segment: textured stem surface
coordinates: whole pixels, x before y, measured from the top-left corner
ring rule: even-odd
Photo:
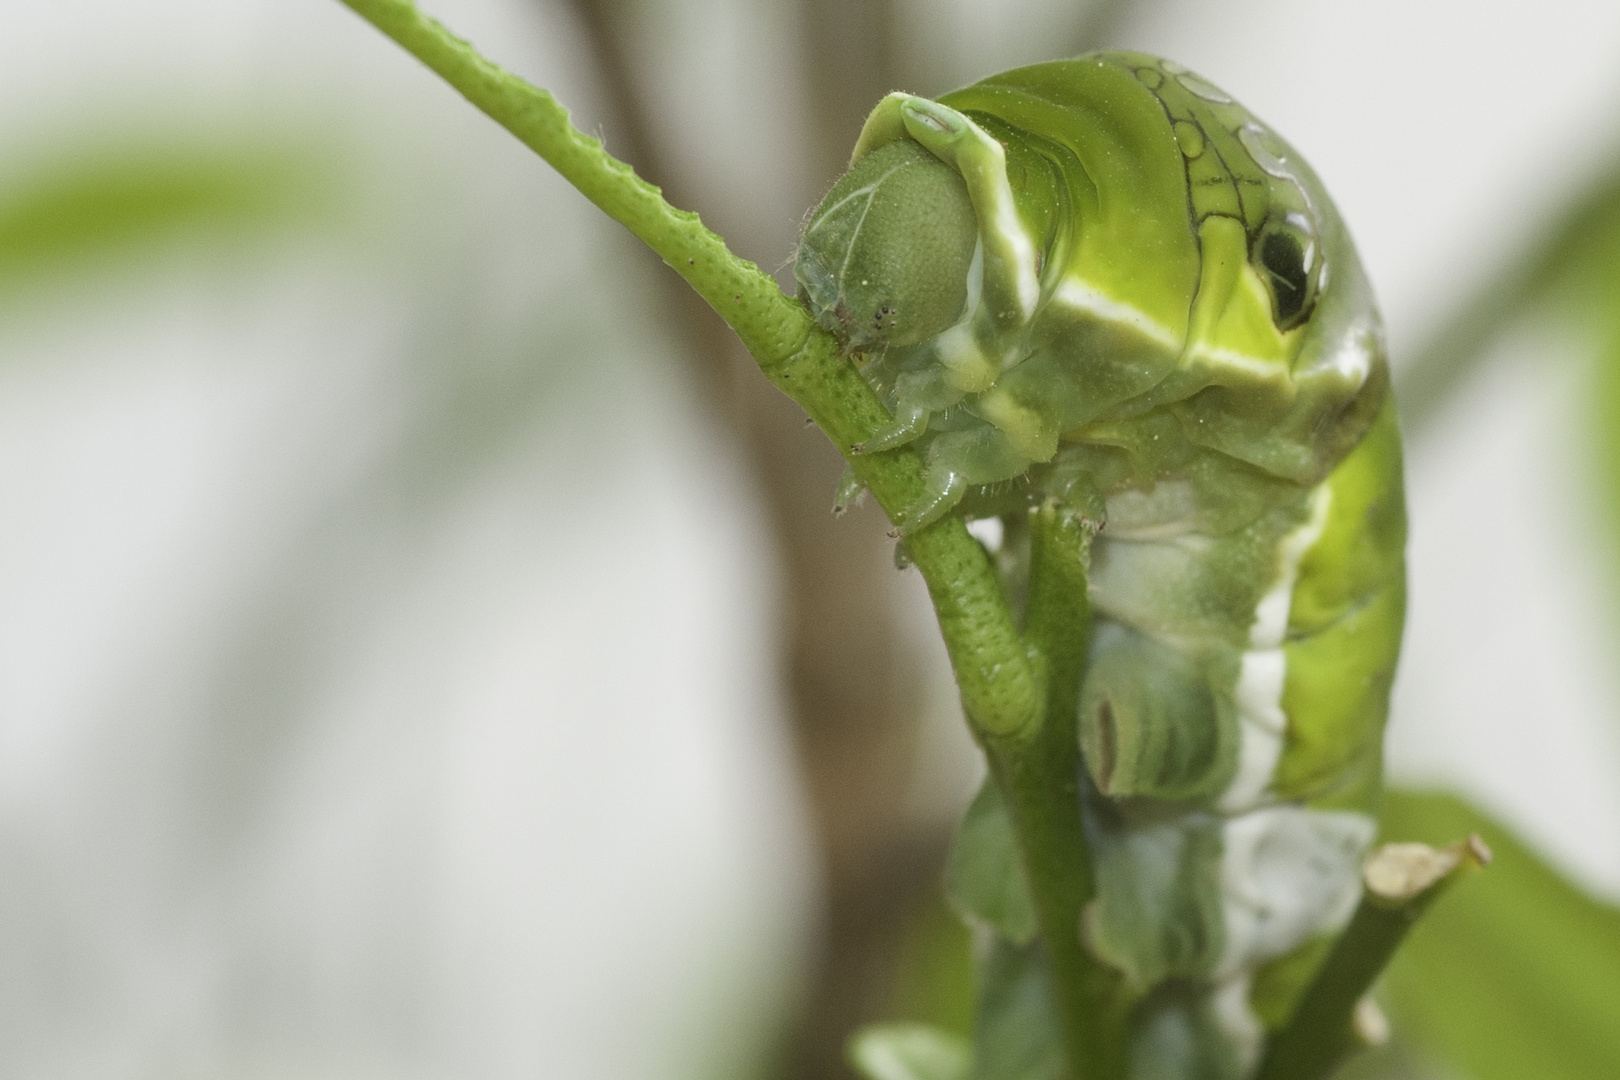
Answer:
[[[1023,833],[1020,844],[1051,951],[1074,1080],[1103,1080],[1116,1074],[1123,1020],[1116,1012],[1113,980],[1080,948],[1078,914],[1090,891],[1090,873],[1077,811],[1075,739],[1072,724],[1089,616],[1085,601],[1085,538],[1078,521],[1049,506],[1037,515],[1037,559],[1031,585],[1031,642],[1047,673],[1042,680],[1015,625],[989,558],[958,517],[950,516],[906,538],[906,551],[928,585],[971,726],[985,742]],[[497,67],[406,0],[343,0],[347,5],[387,34],[542,157],[596,205],[633,232],[691,285],[737,333],[769,379],[802,406],[847,458],[891,518],[924,492],[924,463],[909,449],[866,455],[850,452],[891,420],[880,400],[798,302],[782,294],[774,280],[734,254],[693,213],[676,210],[652,187],[570,124],[567,113],[550,94]],[[1042,723],[1046,715],[1067,718],[1067,723]]]
[[[801,405],[850,460],[856,472],[891,516],[923,493],[923,462],[908,450],[852,457],[849,450],[889,422],[890,416],[869,386],[840,354],[834,338],[817,327],[801,304],[781,292],[772,278],[736,255],[693,213],[671,207],[657,190],[571,125],[567,113],[551,94],[498,67],[407,0],[343,0],[537,153],[597,206],[629,229],[687,281],[738,334],[769,379]],[[1033,724],[1039,708],[1032,671],[988,558],[958,519],[950,518],[908,537],[908,552],[929,586],[970,721],[982,732],[1008,733]]]
[[[991,764],[1016,827],[1023,864],[1048,952],[1067,1052],[1078,1077],[1094,1080],[1124,1076],[1125,1003],[1117,974],[1102,966],[1085,950],[1079,935],[1080,913],[1093,892],[1092,874],[1079,811],[1076,711],[1090,631],[1087,573],[1090,527],[1073,511],[1049,501],[1031,514],[1031,557],[1025,636],[1037,659],[1044,686],[1044,716],[1037,727],[1011,736],[986,739]]]

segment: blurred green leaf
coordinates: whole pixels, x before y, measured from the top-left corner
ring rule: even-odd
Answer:
[[[1620,569],[1620,257],[1616,257],[1616,266],[1603,283],[1608,287],[1599,293],[1600,303],[1593,306],[1601,313],[1598,348],[1590,370],[1591,386],[1589,419],[1593,428],[1592,451],[1596,459],[1591,474],[1598,490],[1593,493],[1603,515],[1602,522],[1608,533],[1611,574]],[[1620,248],[1620,237],[1616,237],[1616,246]]]
[[[0,176],[0,291],[40,282],[44,278],[116,258],[142,253],[170,240],[196,237],[228,241],[266,232],[330,207],[336,192],[330,155],[311,142],[256,142],[236,136],[199,137],[189,143],[165,137],[143,142],[124,132],[115,143],[87,144],[37,157],[33,163]]]
[[[1371,1049],[1354,1056],[1333,1076],[1333,1080],[1457,1080],[1456,1072],[1420,1057],[1397,1039],[1383,1046]]]
[[[936,907],[937,915],[927,919],[928,933],[912,933],[916,944],[902,953],[900,985],[915,984],[931,972],[943,976],[944,984],[931,987],[938,997],[924,1000],[945,1022],[919,1024],[908,1020],[923,1014],[907,996],[897,992],[894,1006],[909,1022],[874,1025],[864,1029],[850,1044],[851,1059],[869,1080],[905,1080],[935,1076],[916,1064],[925,1051],[911,1049],[933,1040],[968,1050],[970,1067],[952,1077],[975,1080],[1057,1080],[1064,1072],[1063,1051],[1044,948],[1038,940],[1017,946],[985,924],[978,939],[980,959],[976,988],[966,934],[955,917]],[[981,826],[1001,814],[999,797],[986,799],[981,791],[978,816],[970,811],[968,818]],[[971,1043],[956,1028],[958,1009],[971,1008]],[[958,934],[939,934],[936,919],[956,924]],[[882,1071],[899,1061],[918,1071]]]
[[[965,1036],[972,1031],[974,990],[971,934],[958,915],[945,904],[943,896],[936,893],[912,918],[900,942],[894,984],[887,1015],[894,1019],[925,1023]]]
[[[1534,308],[1556,296],[1572,300],[1578,308],[1590,308],[1596,298],[1601,312],[1606,306],[1599,296],[1615,278],[1614,268],[1620,261],[1620,167],[1619,163],[1593,181],[1540,231],[1536,240],[1464,300],[1404,365],[1399,365],[1395,388],[1405,430],[1418,433],[1478,362],[1487,354],[1490,343]]]
[[[1429,1049],[1476,1080],[1587,1080],[1620,1076],[1620,910],[1582,893],[1498,824],[1460,800],[1446,795],[1392,791],[1385,796],[1383,824],[1385,838],[1441,844],[1477,831],[1497,856],[1489,868],[1445,895],[1412,932],[1387,973],[1386,986],[1397,1030],[1418,1046]]]
[[[1066,1071],[1060,1028],[1054,1010],[1055,997],[1044,949],[1040,941],[1021,947],[995,938],[981,967],[981,985],[975,1028],[975,1057],[972,1080],[1058,1080]]]
[[[1022,945],[1032,941],[1038,929],[1037,917],[1017,851],[1017,843],[1009,812],[993,779],[988,776],[966,813],[953,844],[946,872],[946,893],[953,905],[967,921],[991,927],[1012,942]]]
[[[852,1064],[866,1080],[967,1080],[972,1066],[972,1045],[963,1036],[926,1025],[909,1023],[868,1025],[850,1040],[849,1057]]]

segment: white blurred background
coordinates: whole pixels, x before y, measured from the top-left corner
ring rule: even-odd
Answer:
[[[782,685],[782,589],[759,484],[681,366],[654,264],[541,163],[334,0],[0,1],[0,1075],[23,1078],[737,1078],[763,1075],[802,1002],[828,925],[825,860]],[[1620,5],[1582,1],[1148,2],[1106,25],[1108,41],[1176,57],[1232,92],[1301,147],[1330,185],[1382,296],[1396,364],[1620,150]],[[1389,747],[1394,776],[1455,787],[1503,817],[1589,888],[1620,898],[1620,681],[1612,544],[1591,508],[1579,341],[1531,327],[1513,336],[1410,441],[1412,616]],[[687,199],[767,269],[786,264],[800,212],[821,194],[795,126],[808,111],[799,8],[734,0],[640,0],[632,66]],[[222,169],[246,196],[115,242],[40,256],[4,216],[62,177],[96,176],[142,155]],[[1048,57],[1087,13],[1071,3],[907,2],[891,28],[923,93]],[[970,792],[976,771],[915,575],[894,575],[895,649],[919,672],[896,819],[943,829]],[[576,11],[559,0],[432,0],[430,10],[616,139]],[[794,446],[818,438],[795,422],[773,430]],[[794,497],[830,504],[831,479]]]

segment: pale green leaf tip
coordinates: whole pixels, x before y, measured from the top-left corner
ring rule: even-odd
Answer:
[[[848,1060],[865,1080],[967,1080],[972,1066],[972,1046],[963,1036],[930,1025],[903,1022],[871,1025],[860,1030],[851,1038],[848,1047]]]

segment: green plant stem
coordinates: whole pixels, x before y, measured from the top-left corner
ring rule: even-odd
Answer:
[[[1036,659],[1045,697],[1042,721],[1031,729],[984,740],[992,769],[1014,821],[1022,860],[1047,948],[1067,1051],[1077,1077],[1108,1078],[1124,1076],[1125,1003],[1117,975],[1097,962],[1083,947],[1079,934],[1080,914],[1093,892],[1092,874],[1079,811],[1076,711],[1090,630],[1087,573],[1091,527],[1076,514],[1051,500],[1031,513],[1031,560],[1024,635]]]
[[[1365,892],[1346,930],[1341,935],[1284,1027],[1271,1041],[1256,1080],[1324,1080],[1361,1043],[1353,1023],[1354,1011],[1418,918],[1457,878],[1489,862],[1490,852],[1476,835],[1438,851],[1421,844],[1390,844],[1372,854],[1364,874]]]
[[[408,0],[342,0],[347,6],[376,26],[537,153],[591,201],[630,230],[688,282],[737,333],[769,379],[802,406],[832,440],[891,517],[924,492],[924,465],[914,451],[852,456],[849,449],[887,424],[890,417],[870,387],[840,354],[835,340],[815,325],[802,305],[782,293],[773,279],[737,256],[693,213],[672,208],[653,187],[571,125],[566,111],[547,93],[491,63]],[[908,553],[928,584],[970,721],[982,732],[1010,732],[1033,723],[1039,708],[1032,671],[986,555],[958,518],[948,518],[907,538]]]
[[[1073,1080],[1109,1080],[1117,1075],[1122,1019],[1111,1009],[1113,982],[1084,951],[1078,939],[1079,912],[1092,889],[1076,795],[1077,748],[1073,720],[1089,619],[1085,588],[1086,534],[1078,519],[1052,505],[1037,512],[1028,644],[1018,632],[988,555],[954,514],[905,538],[906,553],[925,579],[952,662],[968,721],[985,746],[1015,814],[1024,859],[1053,961],[1053,976],[1065,1023]],[[827,434],[892,519],[925,491],[924,463],[909,449],[862,456],[850,451],[891,421],[879,398],[799,302],[783,294],[773,279],[733,253],[694,213],[676,210],[657,191],[571,125],[566,112],[550,94],[495,66],[407,0],[343,0],[542,157],[597,206],[625,226],[682,276],[736,332],[768,378],[802,407]]]

